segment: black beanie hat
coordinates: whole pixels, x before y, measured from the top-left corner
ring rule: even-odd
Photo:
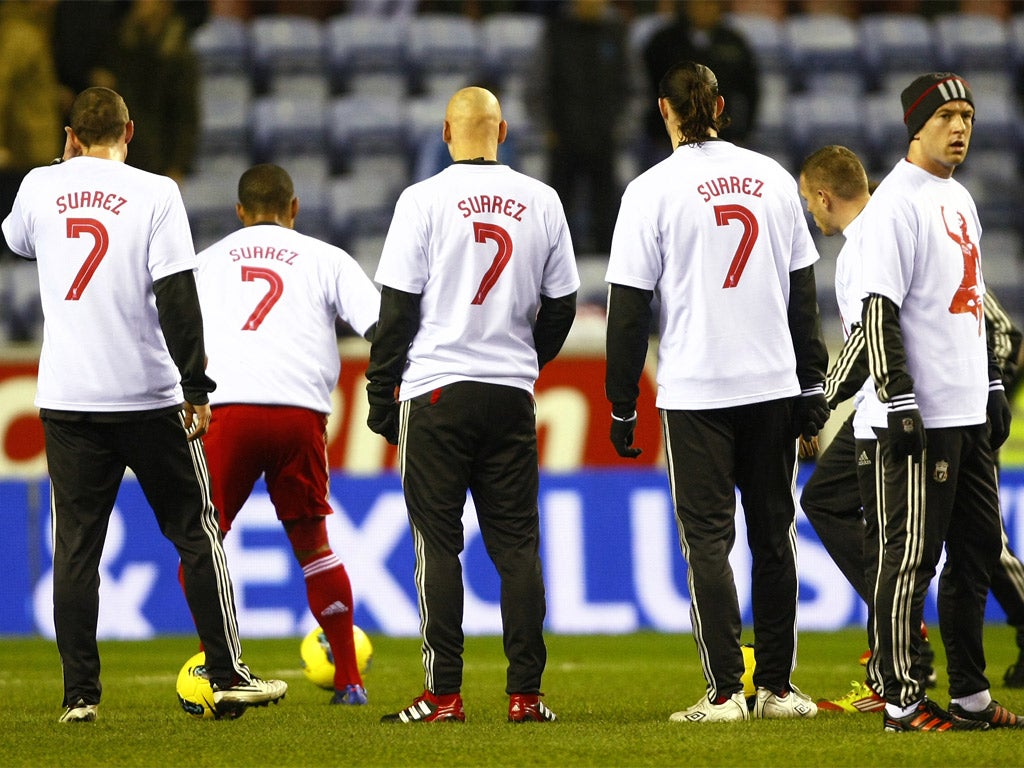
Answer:
[[[901,92],[901,101],[904,111],[903,119],[908,129],[908,135],[911,140],[939,107],[949,101],[962,100],[974,105],[972,93],[968,83],[960,76],[951,72],[933,72],[918,77]]]

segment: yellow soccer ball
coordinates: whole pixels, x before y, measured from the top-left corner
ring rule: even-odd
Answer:
[[[206,676],[205,653],[199,652],[188,659],[179,671],[176,683],[176,692],[182,709],[189,715],[198,719],[216,719],[218,715],[213,692],[209,681]]]
[[[300,654],[304,675],[316,685],[327,690],[333,690],[335,667],[332,650],[321,627],[315,627],[303,639],[300,645]],[[357,663],[361,674],[366,674],[372,664],[373,646],[368,636],[359,626],[353,626],[353,635]]]
[[[753,680],[753,675],[755,668],[754,646],[750,644],[745,644],[740,647],[743,653],[744,665],[744,672],[740,679],[744,687],[743,692],[746,697],[753,696],[756,692]]]

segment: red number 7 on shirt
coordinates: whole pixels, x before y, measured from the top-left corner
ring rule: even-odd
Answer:
[[[476,306],[482,304],[500,276],[510,259],[513,249],[511,237],[505,229],[497,225],[483,222],[473,222],[475,241],[480,244],[492,239],[497,245],[497,251],[490,266],[483,276],[475,296],[471,303]]]

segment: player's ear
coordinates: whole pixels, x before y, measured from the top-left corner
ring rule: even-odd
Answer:
[[[507,123],[505,120],[501,120],[498,127],[498,144],[504,143],[507,137]]]
[[[134,135],[134,122],[130,119],[125,126],[125,144],[128,144],[132,139]]]
[[[289,209],[290,220],[291,219],[293,223],[297,216],[299,209],[299,200],[298,196],[294,196],[291,201]]]
[[[451,132],[451,126],[448,120],[445,120],[443,124],[442,138],[445,144],[450,144],[452,139]]]
[[[244,209],[241,203],[236,203],[236,215],[240,221],[244,226],[245,218],[245,214]]]

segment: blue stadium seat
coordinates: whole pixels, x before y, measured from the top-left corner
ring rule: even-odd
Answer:
[[[282,158],[309,155],[326,155],[326,119],[327,103],[323,98],[275,94],[256,98],[253,106],[251,144],[253,157],[258,162],[275,162]]]
[[[224,156],[202,158],[196,171],[186,177],[181,186],[182,196],[190,223],[194,244],[197,251],[207,247],[242,226],[234,210],[237,199],[237,184],[241,175],[249,166],[248,161],[240,156]]]
[[[406,91],[408,22],[405,18],[355,14],[340,14],[328,20],[325,35],[326,56],[333,93],[353,92],[386,93],[400,94]]]
[[[202,76],[200,83],[200,154],[215,154],[233,151],[243,155],[248,155],[247,143],[250,129],[250,112],[252,100],[251,82],[248,76],[242,73],[222,73]]]
[[[756,56],[758,69],[762,73],[786,73],[788,65],[785,53],[784,28],[783,24],[771,16],[745,13],[730,13],[727,17],[728,25],[743,34]]]
[[[968,70],[1009,70],[1012,61],[1009,29],[1007,25],[994,16],[978,13],[958,12],[943,14],[937,17],[934,22],[937,48],[943,69],[955,71]]]
[[[761,73],[761,93],[757,119],[750,140],[750,147],[766,153],[788,166],[789,162],[787,156],[790,150],[789,137],[791,128],[790,99],[788,79],[784,73]]]
[[[272,89],[274,79],[282,75],[304,74],[325,76],[326,70],[324,52],[325,48],[323,23],[311,17],[285,15],[259,16],[251,22],[251,49],[255,87],[258,93],[264,93]]]
[[[191,40],[192,46],[199,60],[201,71],[205,74],[244,73],[248,71],[250,56],[250,39],[248,24],[240,19],[222,16],[213,16],[194,32]]]
[[[480,27],[484,74],[491,80],[499,84],[504,91],[518,90],[533,65],[544,31],[544,18],[538,14],[506,12],[497,12],[485,16],[480,23]]]
[[[791,98],[789,108],[791,120],[791,149],[795,164],[799,165],[808,154],[822,146],[829,144],[841,144],[855,152],[867,167],[874,163],[874,146],[866,128],[863,99],[837,98],[834,93],[817,93],[797,94]]]
[[[351,174],[346,176],[334,178],[329,182],[328,191],[329,208],[328,217],[331,241],[347,248],[359,237],[385,235],[394,212],[394,205],[401,190],[394,187],[386,180],[375,174]]]
[[[870,71],[872,82],[877,84],[886,72],[903,70],[933,71],[939,67],[937,50],[931,22],[922,16],[908,13],[883,13],[865,15],[860,22],[860,41],[865,61]]]
[[[863,75],[865,67],[861,51],[859,29],[855,22],[844,16],[828,13],[797,14],[788,18],[784,26],[784,43],[793,85],[798,89],[806,87],[807,78],[811,73],[838,72]]]
[[[362,94],[355,94],[335,98],[330,102],[327,122],[328,144],[333,170],[338,174],[350,170],[356,157],[372,155],[399,156],[404,159],[408,157],[407,133],[408,128],[405,112],[405,99],[398,96],[374,96]]]
[[[466,16],[436,12],[418,14],[409,28],[408,49],[411,80],[414,92],[440,93],[449,94],[483,73],[483,55],[480,31],[476,22]]]

